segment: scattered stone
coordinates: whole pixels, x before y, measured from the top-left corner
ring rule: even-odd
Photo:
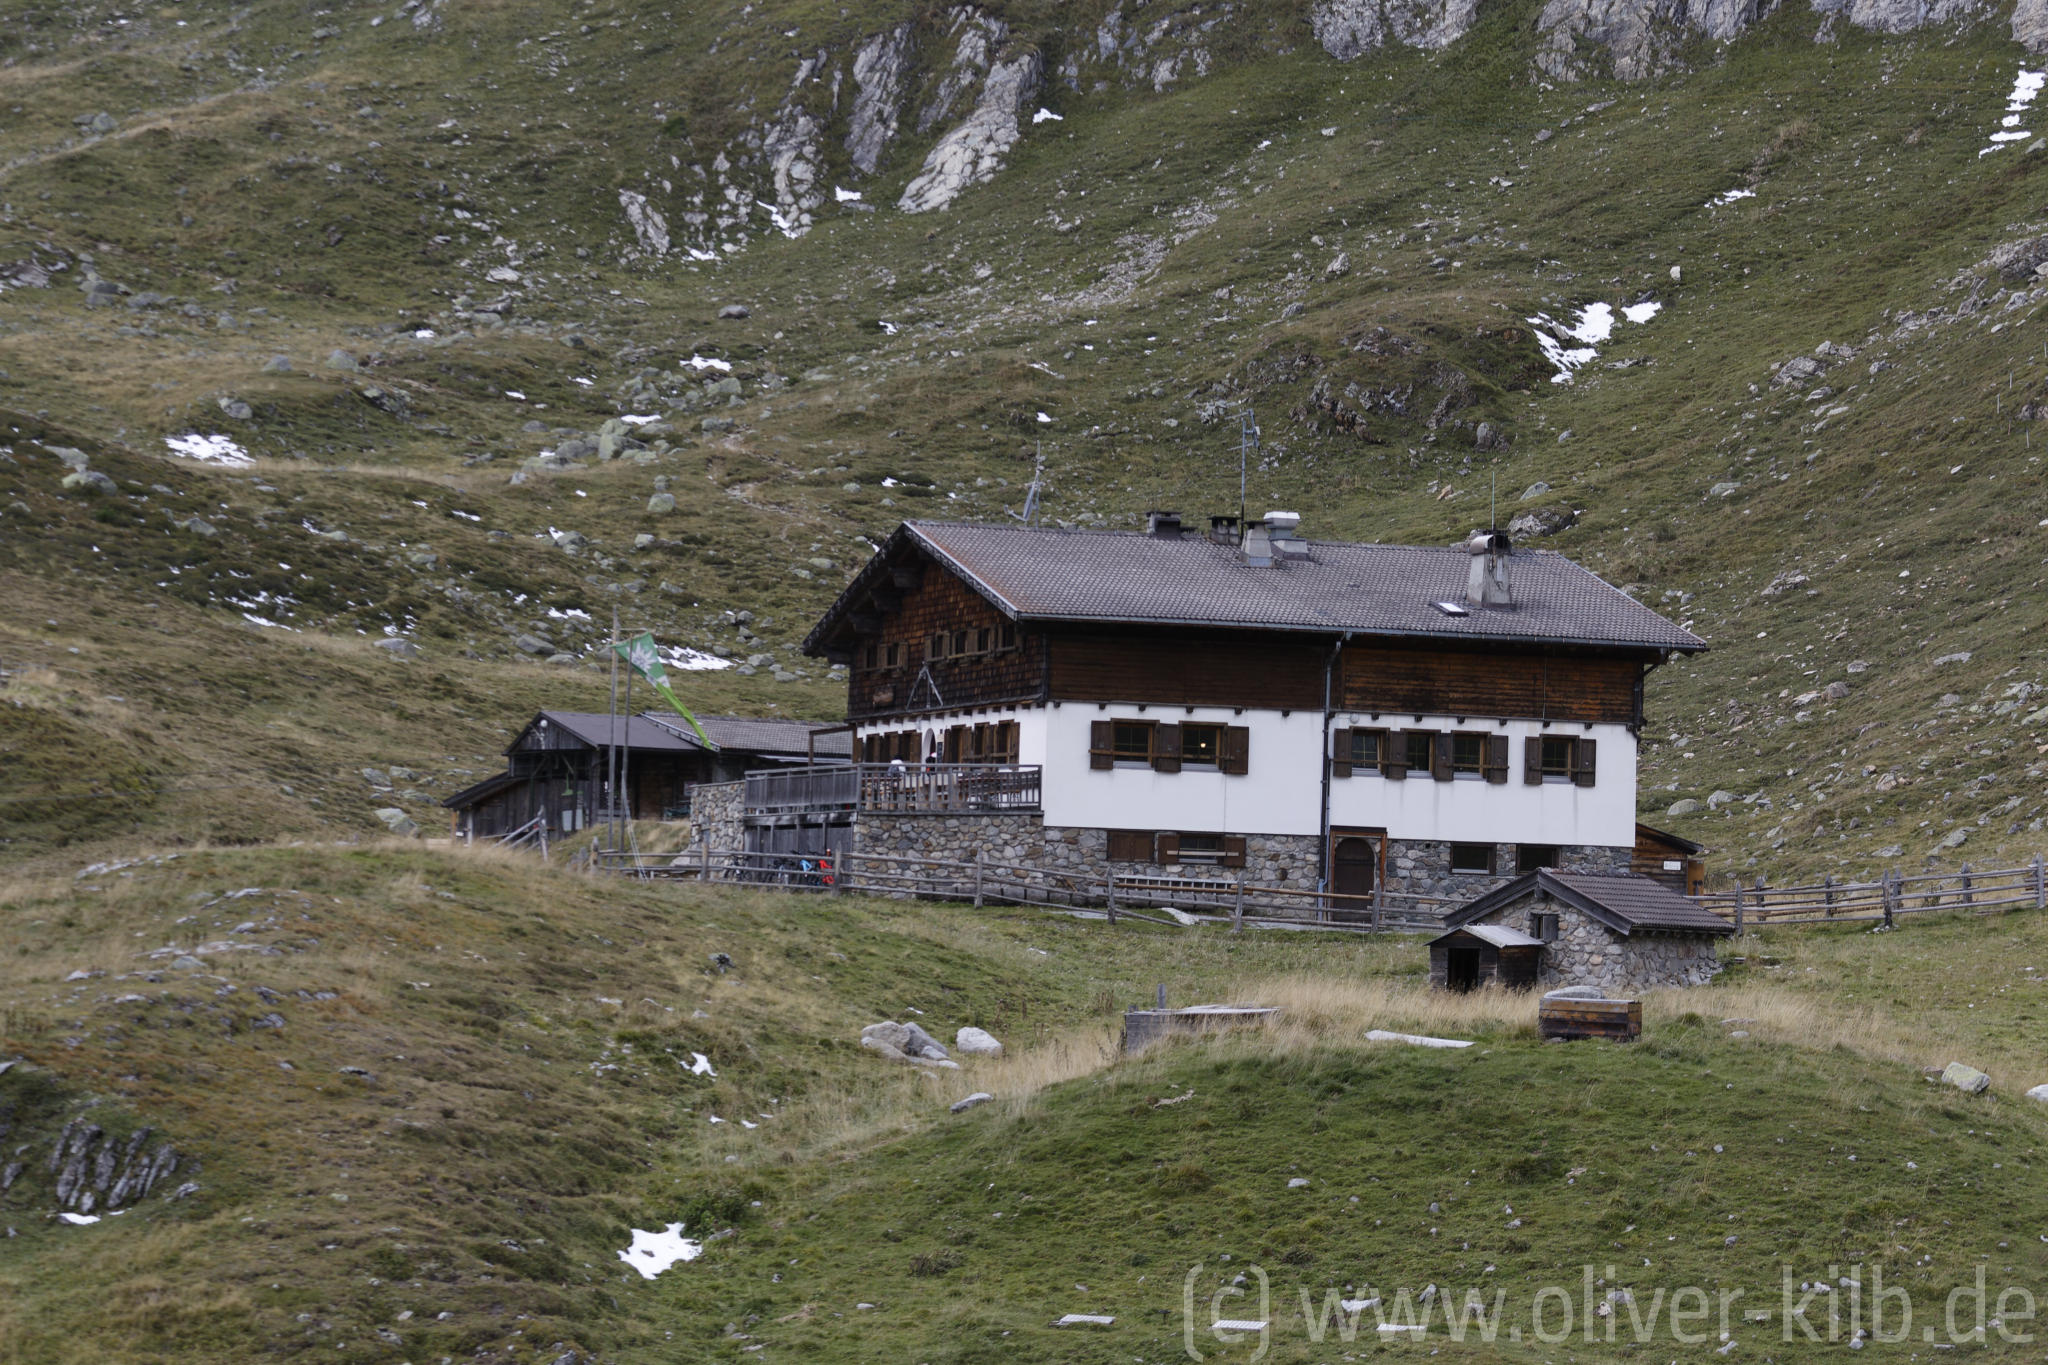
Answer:
[[[422,652],[416,644],[406,639],[394,637],[374,641],[373,647],[385,651],[398,658],[413,659],[421,657]]]
[[[665,514],[675,511],[677,505],[675,495],[665,492],[661,492],[651,495],[645,508],[649,514]]]
[[[1958,827],[1935,845],[1934,851],[1938,852],[1960,848],[1968,841],[1969,831],[1967,827]]]
[[[1308,1187],[1311,1183],[1310,1179],[1305,1177],[1293,1177],[1288,1180],[1287,1184],[1287,1188],[1292,1189]]]
[[[1520,497],[1520,501],[1530,501],[1548,494],[1551,490],[1552,485],[1540,480],[1527,488]]]
[[[1289,303],[1282,309],[1281,320],[1290,320],[1305,314],[1305,304],[1299,301]]]
[[[991,1101],[995,1097],[987,1092],[975,1092],[955,1102],[949,1106],[949,1111],[953,1113],[961,1113]]]
[[[1903,855],[1903,847],[1899,844],[1890,844],[1874,850],[1874,856],[1879,858],[1892,859],[1897,858]]]
[[[522,634],[515,637],[513,641],[514,647],[524,653],[536,656],[550,655],[557,652],[555,645],[544,637],[530,634]]]
[[[1820,693],[1825,700],[1838,701],[1846,699],[1850,693],[1849,685],[1845,682],[1840,680],[1831,681]]]
[[[948,1060],[948,1051],[918,1025],[885,1021],[866,1026],[862,1032],[862,1045],[883,1047],[901,1054],[905,1059]]]
[[[1511,536],[1518,539],[1538,538],[1556,534],[1576,524],[1576,513],[1569,509],[1552,507],[1524,512],[1511,519],[1508,527]]]
[[[1673,817],[1679,817],[1695,813],[1701,808],[1701,804],[1697,799],[1685,798],[1671,804],[1667,809],[1666,815]]]
[[[1774,375],[1771,382],[1773,388],[1806,383],[1821,376],[1826,368],[1824,361],[1808,356],[1799,356],[1787,361]]]
[[[81,469],[66,475],[60,482],[66,490],[111,494],[118,492],[118,488],[114,481],[103,472]]]
[[[250,421],[253,416],[253,410],[248,403],[236,397],[224,396],[217,400],[220,410],[231,419],[238,421]]]
[[[1082,1326],[1109,1326],[1115,1322],[1115,1317],[1107,1315],[1075,1314],[1069,1313],[1057,1319],[1053,1325],[1057,1327]]]
[[[293,367],[289,359],[282,355],[274,355],[264,363],[260,370],[264,373],[275,374],[288,374],[292,372]]]
[[[1347,253],[1341,251],[1326,265],[1324,274],[1328,278],[1338,278],[1348,274],[1351,269],[1351,261]]]
[[[965,1026],[957,1031],[955,1049],[966,1055],[1001,1056],[1004,1050],[1003,1045],[991,1034],[977,1027]]]
[[[1708,491],[1708,496],[1724,498],[1739,490],[1742,485],[1737,481],[1723,481],[1713,484]]]
[[[2048,1084],[2042,1084],[2025,1091],[2025,1097],[2039,1102],[2048,1103]]]
[[[210,538],[218,534],[217,530],[209,521],[195,515],[177,524],[183,529],[200,536]]]
[[[717,316],[720,320],[745,320],[751,316],[751,308],[741,304],[728,304],[719,309]]]
[[[1740,799],[1735,794],[1724,789],[1716,789],[1707,799],[1707,806],[1711,809],[1716,809]]]
[[[1985,1072],[1959,1062],[1951,1062],[1942,1072],[1940,1078],[1943,1082],[1954,1086],[1970,1094],[1979,1094],[1988,1089],[1992,1078]]]
[[[80,115],[74,118],[74,123],[87,133],[104,136],[115,131],[118,125],[116,120],[107,112],[102,111],[87,115]]]
[[[1960,651],[1937,657],[1932,663],[1938,667],[1954,664],[1968,663],[1972,657],[1972,653],[1968,651]]]

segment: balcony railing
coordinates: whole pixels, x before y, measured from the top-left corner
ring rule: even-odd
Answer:
[[[1037,812],[1041,805],[1041,767],[1034,765],[963,764],[921,765],[891,763],[839,765],[753,771],[746,774],[742,813],[749,816],[870,812],[937,813]]]

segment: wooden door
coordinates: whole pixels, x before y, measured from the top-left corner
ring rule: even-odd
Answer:
[[[1454,944],[1447,949],[1446,986],[1454,992],[1467,992],[1476,988],[1479,982],[1481,953],[1479,947]]]
[[[1332,901],[1332,911],[1337,916],[1367,918],[1371,912],[1370,903],[1362,898],[1370,896],[1378,886],[1384,839],[1384,835],[1363,831],[1333,831],[1329,888],[1336,896],[1348,898]]]

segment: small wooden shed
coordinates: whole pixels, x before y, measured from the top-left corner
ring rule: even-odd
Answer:
[[[1635,826],[1636,838],[1629,870],[1658,882],[1684,895],[1695,896],[1703,894],[1705,887],[1705,869],[1702,855],[1709,851],[1702,845],[1674,834],[1639,823]]]
[[[1502,924],[1468,924],[1450,930],[1429,943],[1432,986],[1463,992],[1491,983],[1519,990],[1533,987],[1538,980],[1545,941]]]
[[[1542,945],[1535,980],[1546,988],[1587,985],[1612,998],[1643,990],[1706,984],[1719,969],[1715,947],[1720,939],[1734,935],[1733,925],[1660,882],[1632,873],[1539,869],[1483,895],[1447,916],[1442,966],[1432,944],[1432,983],[1451,989],[1450,942],[1456,932],[1503,928]]]

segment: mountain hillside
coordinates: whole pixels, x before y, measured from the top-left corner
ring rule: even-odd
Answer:
[[[1011,516],[1042,458],[1047,519],[1133,526],[1147,507],[1234,511],[1242,443],[1253,504],[1302,508],[1308,536],[1445,542],[1493,519],[1574,556],[1712,640],[1713,652],[1652,676],[1642,814],[1711,846],[1718,875],[1798,875],[2025,859],[2041,845],[2041,524],[2048,516],[2030,436],[2048,405],[2048,344],[2028,341],[2048,253],[2034,7],[1364,4],[886,6],[423,3],[310,12],[276,4],[37,7],[0,36],[0,550],[16,608],[0,624],[6,857],[114,855],[135,842],[362,836],[391,805],[436,822],[435,799],[483,774],[532,709],[600,705],[612,612],[679,651],[688,695],[707,706],[830,718],[843,703],[835,672],[795,649],[811,621],[898,518]]]

